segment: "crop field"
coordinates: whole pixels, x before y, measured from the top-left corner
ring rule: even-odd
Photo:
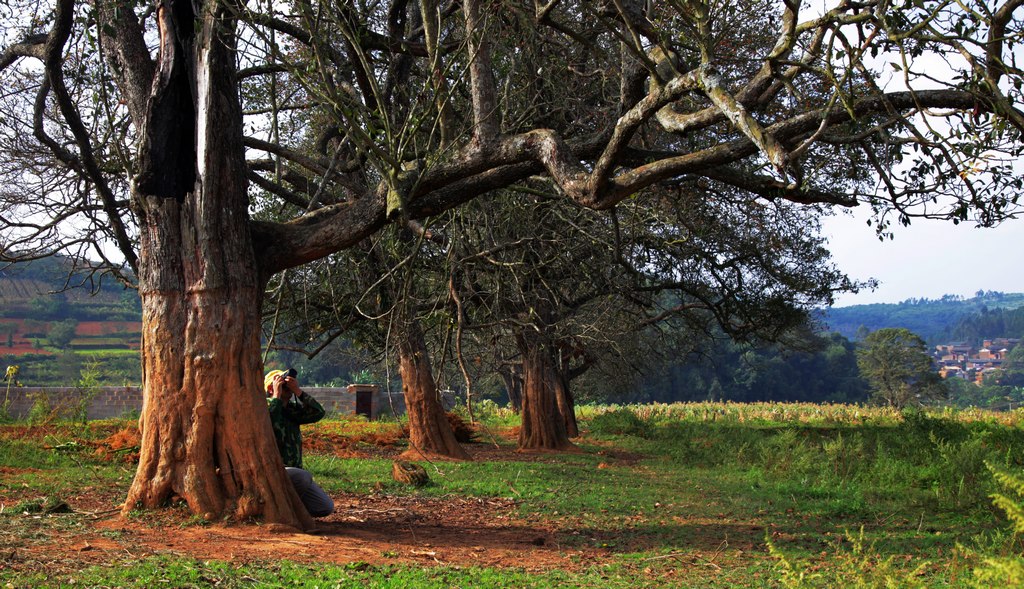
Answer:
[[[896,411],[845,405],[709,404],[580,407],[578,411],[583,432],[571,453],[524,453],[515,451],[516,415],[490,406],[476,425],[477,442],[466,445],[474,459],[466,462],[422,462],[432,480],[418,489],[391,480],[391,464],[408,445],[400,423],[336,417],[304,428],[307,466],[336,502],[336,513],[320,520],[315,534],[299,534],[254,522],[208,522],[192,516],[183,505],[121,515],[120,506],[135,470],[139,433],[128,419],[75,423],[43,419],[0,426],[0,586],[27,587],[727,587],[1019,587],[1024,569],[1020,510],[1024,481],[1024,413]]]

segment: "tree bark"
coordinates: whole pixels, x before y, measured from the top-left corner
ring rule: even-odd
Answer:
[[[160,59],[140,146],[140,173],[133,185],[132,201],[140,222],[139,289],[143,306],[143,409],[139,424],[142,437],[139,466],[123,509],[159,507],[179,497],[187,502],[192,512],[212,520],[227,514],[240,519],[259,518],[308,530],[313,524],[288,479],[273,436],[263,391],[260,358],[260,307],[265,279],[258,266],[249,229],[247,190],[240,109],[235,84],[234,24],[223,3],[210,2],[195,16],[190,1],[163,3],[158,9],[161,37]],[[201,29],[191,26],[200,15]],[[174,21],[188,24],[176,31]]]
[[[470,460],[471,456],[457,441],[441,405],[433,378],[431,363],[422,330],[414,319],[399,318],[399,366],[409,421],[410,441],[411,448],[402,457],[409,459],[421,459],[425,456],[462,460]]]
[[[571,438],[579,437],[579,428],[575,413],[575,404],[571,389],[571,383],[573,379],[573,372],[571,368],[572,350],[569,345],[559,345],[558,347],[559,360],[557,372],[557,381],[558,407],[566,425],[567,435]]]
[[[549,343],[542,335],[527,329],[518,335],[517,344],[522,355],[524,377],[521,418],[522,422],[518,444],[519,450],[565,450],[575,447],[569,440],[565,419],[559,408],[558,381],[557,371]]]
[[[498,372],[504,382],[509,399],[510,404],[514,412],[518,415],[521,411],[522,405],[522,378],[519,372],[516,368],[510,366],[506,368],[500,368]]]
[[[558,411],[565,425],[567,435],[570,439],[579,437],[579,432],[578,425],[575,414],[574,400],[570,391],[570,382],[563,369],[556,370],[554,384],[555,394]]]

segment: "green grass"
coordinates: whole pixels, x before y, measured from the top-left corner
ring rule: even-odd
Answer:
[[[685,550],[692,531],[672,522],[698,513],[721,522],[722,533],[751,521],[769,537],[772,529],[783,531],[774,544],[776,553],[816,560],[834,538],[859,535],[859,554],[870,548],[900,560],[893,570],[910,570],[936,552],[950,557],[962,546],[998,528],[999,518],[990,505],[991,479],[984,468],[986,460],[1019,469],[1024,458],[1024,432],[1017,423],[1005,425],[1006,415],[988,419],[978,413],[935,415],[909,413],[905,416],[860,410],[856,422],[844,424],[816,410],[787,422],[799,409],[775,406],[767,415],[722,414],[712,422],[697,410],[689,420],[660,416],[644,419],[622,408],[592,413],[590,439],[644,456],[634,467],[613,466],[600,470],[599,445],[583,444],[586,454],[565,454],[553,463],[520,462],[444,464],[441,473],[432,473],[433,485],[412,492],[399,485],[383,485],[387,493],[521,497],[520,516],[601,533],[580,544],[607,545],[607,534],[619,535],[619,546],[640,545],[637,559],[654,552]],[[331,465],[317,475],[330,480],[333,467],[346,474],[336,489],[367,493],[390,464],[386,461],[327,459]],[[941,579],[950,569],[930,565],[934,571],[914,573]]]
[[[988,497],[998,489],[986,464],[1017,472],[1024,470],[1024,414],[948,413],[896,413],[849,407],[691,405],[686,406],[582,408],[583,430],[579,453],[510,456],[507,460],[427,464],[431,484],[417,489],[390,480],[391,459],[344,458],[307,452],[306,465],[324,488],[333,493],[510,499],[522,524],[553,531],[563,551],[601,551],[601,561],[581,563],[573,572],[400,564],[307,565],[288,562],[202,562],[179,556],[132,558],[55,577],[37,569],[0,564],[0,585],[55,586],[73,583],[80,586],[359,587],[602,587],[691,586],[773,587],[884,586],[977,587],[973,569],[990,556],[1021,562],[1020,541]],[[0,466],[9,469],[0,480],[0,493],[29,500],[69,496],[84,486],[124,492],[132,474],[130,467],[100,460],[89,445],[128,423],[114,420],[85,426],[68,424],[50,428],[45,436],[30,435],[23,426],[0,426]],[[73,516],[47,516],[63,523],[53,531],[21,514],[28,504],[0,515],[0,540],[21,546],[52,533],[72,533],[81,522]],[[397,425],[338,420],[310,427],[310,434],[389,437]],[[493,429],[508,426],[508,415],[495,415]]]
[[[74,584],[79,586],[158,587],[268,587],[396,588],[420,588],[481,587],[495,588],[600,587],[621,588],[660,586],[654,580],[637,584],[637,577],[630,567],[619,565],[579,574],[556,571],[537,574],[520,570],[448,567],[413,568],[405,566],[372,566],[359,562],[346,566],[322,565],[311,566],[284,561],[259,565],[193,560],[162,556],[130,563],[126,566],[92,567],[73,574],[54,575],[41,572],[23,577],[19,582],[38,587]],[[5,578],[0,570],[0,579]]]
[[[0,493],[10,496],[23,497],[28,500],[41,498],[66,498],[74,495],[83,489],[108,491],[112,496],[123,494],[135,471],[128,465],[114,464],[104,461],[99,461],[87,455],[87,451],[71,445],[56,449],[44,449],[34,444],[4,441],[0,446],[0,467],[7,467],[11,469],[0,478]]]

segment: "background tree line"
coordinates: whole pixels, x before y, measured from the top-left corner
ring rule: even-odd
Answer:
[[[835,332],[815,334],[811,329],[798,330],[802,335],[783,342],[762,344],[734,340],[720,329],[686,348],[665,338],[668,330],[648,328],[626,338],[628,331],[608,331],[612,324],[592,324],[586,331],[604,330],[605,347],[614,339],[620,361],[605,351],[602,361],[590,371],[584,371],[573,387],[580,403],[727,401],[865,402],[869,395],[869,383],[857,372],[856,341]],[[22,280],[53,294],[38,294],[27,300],[32,310],[7,312],[15,314],[29,313],[50,321],[31,319],[24,323],[39,346],[68,348],[77,318],[82,320],[119,321],[132,318],[129,309],[112,309],[109,297],[97,296],[65,300],[60,290],[68,284],[67,263],[55,257],[9,267],[0,282],[9,291],[27,292],[10,284]],[[299,366],[307,383],[337,387],[353,382],[384,382],[390,375],[392,387],[399,389],[401,380],[395,371],[389,375],[384,340],[348,333],[332,340],[310,357],[308,341],[297,341],[285,329],[266,359],[275,366]],[[901,309],[912,306],[926,325],[940,326],[951,307],[963,307],[956,324],[934,341],[965,341],[979,345],[983,338],[1024,336],[1024,308],[988,307],[986,303],[1015,304],[1020,295],[1013,293],[979,292],[973,299],[961,300],[951,295],[938,300],[914,299],[891,305],[868,305],[823,309],[823,313],[840,313],[846,318],[867,318],[880,308]],[[1007,407],[1022,400],[1019,388],[1024,385],[1016,361],[1020,350],[1014,350],[1000,375],[987,377],[982,386],[950,380],[946,402],[958,406]],[[496,353],[500,348],[483,346],[486,357],[473,350],[471,359],[474,394],[503,403],[517,403],[515,381],[509,371],[510,357]],[[50,355],[2,355],[3,363],[23,366],[23,379],[34,385],[65,385],[76,380],[83,361],[73,352]],[[438,388],[452,390],[463,404],[467,387],[450,341],[449,349],[439,353]],[[110,384],[134,383],[140,379],[137,360],[119,355],[102,362],[99,379]],[[467,350],[483,341],[495,341],[475,327],[467,330]],[[103,285],[104,289],[138,306],[136,296],[116,285]],[[880,321],[899,322],[905,313],[885,314]],[[689,333],[680,325],[674,325],[675,335]],[[47,314],[39,309],[62,309]]]

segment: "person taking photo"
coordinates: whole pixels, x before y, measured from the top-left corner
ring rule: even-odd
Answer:
[[[290,479],[305,507],[312,517],[324,517],[334,512],[334,501],[313,479],[311,473],[303,468],[302,455],[302,441],[300,425],[318,422],[326,413],[322,405],[300,388],[294,368],[288,371],[274,370],[267,373],[264,382],[267,395],[268,408],[277,445]]]

